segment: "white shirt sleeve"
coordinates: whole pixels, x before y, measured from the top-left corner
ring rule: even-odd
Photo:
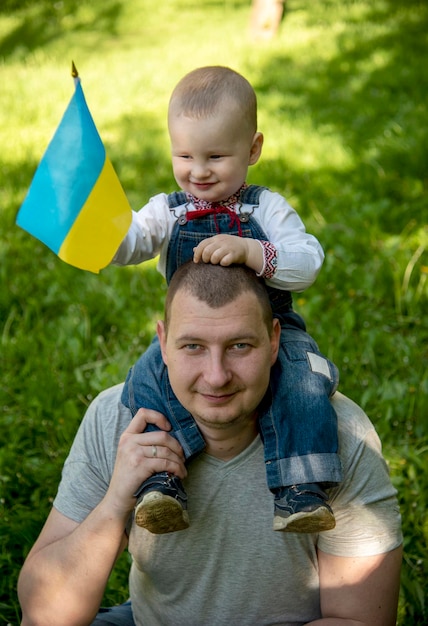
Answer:
[[[129,265],[138,264],[153,258],[160,254],[163,248],[168,245],[174,223],[176,218],[169,208],[166,194],[158,194],[150,199],[150,201],[137,212],[133,212],[131,225],[126,235],[112,261],[112,264],[124,266]]]
[[[260,205],[255,207],[253,215],[267,236],[267,240],[275,246],[277,253],[277,266],[274,276],[267,281],[271,286],[295,292],[303,291],[314,282],[321,268],[324,258],[324,254],[321,246],[315,237],[306,232],[305,226],[297,213],[280,194],[265,190],[260,197]],[[133,212],[132,223],[111,264],[122,265],[138,264],[160,255],[158,270],[165,276],[166,253],[173,228],[178,216],[168,208],[168,195],[163,193],[155,196],[137,212]],[[247,210],[251,213],[252,207],[243,206],[243,211]]]
[[[260,197],[260,205],[256,207],[253,214],[265,233],[268,239],[275,247],[277,251],[277,268],[273,277],[266,282],[274,287],[295,292],[303,291],[313,284],[321,268],[324,258],[324,252],[318,240],[312,235],[306,232],[305,226],[297,213],[280,194],[265,190]],[[245,207],[241,210],[245,211]]]

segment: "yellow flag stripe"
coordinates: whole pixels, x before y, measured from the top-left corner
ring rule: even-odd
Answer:
[[[95,185],[60,248],[58,255],[62,260],[76,267],[97,273],[103,268],[109,264],[128,230],[132,219],[132,212],[128,201],[111,163],[107,156],[103,168]]]

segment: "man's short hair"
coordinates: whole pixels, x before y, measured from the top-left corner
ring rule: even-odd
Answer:
[[[203,262],[195,263],[191,260],[179,267],[174,274],[170,282],[165,302],[165,326],[167,330],[172,301],[179,290],[184,290],[213,309],[220,308],[232,302],[243,293],[250,292],[256,296],[261,308],[263,318],[270,336],[272,332],[272,323],[273,315],[264,280],[256,275],[255,271],[243,265],[231,265],[226,267]]]
[[[255,92],[250,83],[239,73],[227,67],[219,66],[208,66],[196,69],[184,76],[175,87],[170,98],[169,112],[180,113],[190,117],[202,118],[211,116],[226,108],[228,103],[234,103],[242,121],[247,125],[250,132],[254,134],[257,130],[257,100]]]

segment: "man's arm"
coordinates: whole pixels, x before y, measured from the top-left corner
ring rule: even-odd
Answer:
[[[134,493],[149,476],[156,472],[169,471],[183,478],[186,474],[183,452],[178,442],[165,431],[170,428],[166,419],[159,412],[140,409],[120,438],[114,470],[109,487],[103,499],[81,523],[75,522],[53,508],[38,539],[29,554],[20,574],[18,592],[23,614],[22,626],[85,626],[92,621],[98,610],[109,575],[117,558],[126,546],[125,528],[130,514],[135,504]],[[153,423],[165,430],[143,433],[148,422]],[[153,457],[153,445],[158,451]]]
[[[18,584],[18,593],[23,613],[22,626],[34,626],[87,625],[96,614],[111,570],[117,558],[126,545],[126,537],[124,533],[124,520],[119,516],[115,517],[106,503],[102,503],[80,524],[64,516],[56,510],[52,510],[40,535],[28,556],[21,572]]]
[[[318,556],[320,579],[320,595],[322,619],[310,622],[310,626],[395,626],[396,620],[400,578],[400,571],[403,548],[399,547],[387,553],[368,557],[338,557],[327,554],[319,550]]]

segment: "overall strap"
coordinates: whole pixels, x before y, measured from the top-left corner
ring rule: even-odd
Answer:
[[[240,199],[243,204],[258,205],[259,203],[260,196],[262,192],[268,189],[268,188],[264,186],[254,185],[250,185],[244,189],[241,193]]]
[[[186,194],[184,191],[177,191],[170,193],[168,196],[168,205],[170,209],[176,208],[180,206],[184,205],[188,202]]]

